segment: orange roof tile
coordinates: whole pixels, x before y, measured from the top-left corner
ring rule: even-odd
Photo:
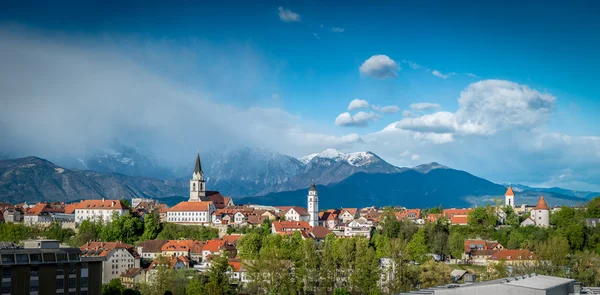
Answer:
[[[549,207],[548,207],[546,202],[543,196],[541,196],[534,210],[549,210]]]
[[[524,249],[520,249],[522,250],[501,250],[492,255],[489,259],[492,260],[499,260],[503,259],[508,261],[513,260],[532,260],[537,259],[536,255],[532,252],[530,250]]]
[[[408,218],[413,215],[416,216],[413,218],[418,219],[422,218],[421,217],[421,210],[419,209],[406,209],[400,212],[395,212],[396,217],[400,220],[406,218]]]
[[[230,260],[229,262],[228,260],[229,265],[231,266],[234,271],[239,272],[241,268],[241,262],[239,261],[234,261]]]
[[[448,219],[450,219],[455,215],[466,215],[473,210],[472,208],[468,208],[458,209],[452,208],[454,209],[444,209],[442,214]]]
[[[106,256],[116,249],[126,249],[135,257],[139,256],[132,246],[128,244],[117,242],[89,242],[80,247],[81,255],[86,256],[98,256],[102,257]]]
[[[513,196],[515,195],[511,187],[509,186],[505,194],[505,196]]]
[[[343,214],[345,210],[346,211],[348,212],[352,215],[355,216],[357,214],[358,210],[357,208],[343,208],[340,210],[340,214]]]
[[[275,221],[271,224],[275,229],[276,232],[290,231],[297,230],[309,230],[310,226],[308,222],[304,221]]]
[[[237,242],[242,236],[241,234],[237,235],[224,235],[222,239],[228,243],[232,244],[236,244]]]
[[[65,214],[73,214],[77,206],[77,204],[75,203],[71,204],[67,204],[65,207]]]
[[[218,252],[224,247],[226,242],[223,240],[214,239],[206,242],[207,243],[203,246],[202,251],[208,251],[212,253]]]
[[[459,225],[466,224],[468,223],[467,216],[468,215],[456,215],[451,218],[451,223],[455,225]]]
[[[189,251],[192,253],[200,253],[202,248],[202,243],[197,241],[191,240],[170,240],[161,246],[161,251]]]
[[[120,200],[106,200],[102,199],[104,200],[83,200],[79,203],[77,204],[75,209],[84,209],[103,210],[128,209],[128,207],[122,203],[121,202]]]
[[[181,202],[174,206],[168,209],[169,212],[173,212],[192,211],[208,211],[211,204],[213,204],[212,201],[201,201],[199,202]]]

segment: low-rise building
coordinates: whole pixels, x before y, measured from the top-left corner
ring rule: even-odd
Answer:
[[[305,208],[298,206],[283,206],[279,207],[276,207],[283,211],[281,213],[283,217],[284,217],[286,221],[304,221],[308,222],[309,218],[309,216],[308,212]]]
[[[168,242],[168,240],[148,240],[139,243],[136,248],[138,253],[142,259],[145,259],[152,260],[156,258],[162,254],[162,246]]]
[[[33,240],[25,241],[23,247],[18,247],[14,245],[0,245],[0,270],[2,281],[1,294],[68,294],[101,295],[102,289],[102,259],[81,256],[78,248],[61,248],[59,241],[51,240]]]
[[[488,258],[488,263],[499,262],[503,262],[509,265],[532,265],[536,262],[537,258],[535,254],[529,250],[525,249],[513,250],[508,250],[504,249],[506,250],[501,250],[495,253]]]
[[[372,231],[374,227],[372,223],[367,220],[363,217],[356,219],[351,221],[351,222],[344,226],[344,236],[348,237],[361,236],[365,237],[369,239],[371,236]]]
[[[340,210],[339,217],[339,222],[342,223],[348,223],[355,219],[359,217],[357,208],[343,208]]]
[[[201,261],[202,255],[202,251],[204,244],[203,242],[192,240],[168,240],[161,248],[161,255],[165,257],[178,257],[183,256],[196,261]]]
[[[187,225],[201,225],[210,224],[212,213],[216,210],[212,202],[213,201],[193,201],[189,202],[181,202],[167,210],[166,221],[172,223]]]
[[[225,240],[221,239],[215,239],[209,240],[202,246],[202,261],[206,261],[209,256],[215,256],[219,255],[227,250],[229,258],[233,258],[237,256],[237,250],[233,244],[229,243]]]
[[[22,217],[21,211],[16,208],[6,208],[3,213],[3,218],[5,223],[17,223],[21,222]]]
[[[85,220],[96,221],[111,222],[114,216],[121,216],[126,214],[129,212],[129,208],[119,200],[105,200],[104,198],[100,200],[84,200],[79,203],[75,206],[75,221],[78,225]]]
[[[125,288],[132,289],[136,289],[136,287],[140,285],[139,284],[147,282],[146,281],[146,276],[147,270],[146,270],[142,268],[129,268],[125,273],[121,275],[121,281]]]
[[[107,283],[113,279],[118,278],[130,268],[140,268],[140,257],[131,245],[118,242],[89,242],[80,247],[81,255],[85,257],[98,257],[102,259],[102,283]]]
[[[491,241],[474,239],[464,240],[464,252],[462,256],[462,259],[474,264],[481,265],[486,265],[489,258],[494,254],[501,250],[505,249],[503,245],[496,241]]]

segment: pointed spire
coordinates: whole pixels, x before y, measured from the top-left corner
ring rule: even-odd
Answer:
[[[515,195],[513,191],[511,186],[509,186],[505,194],[505,196],[513,196]]]
[[[543,196],[541,196],[534,210],[549,210],[549,209],[545,200]]]
[[[194,171],[194,175],[196,173],[202,173],[201,163],[200,158],[199,151],[197,155]]]
[[[310,189],[310,191],[316,191],[316,186],[314,180],[314,178],[312,178],[312,183]]]

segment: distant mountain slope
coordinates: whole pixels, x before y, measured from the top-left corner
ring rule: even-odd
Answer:
[[[16,203],[25,201],[29,202],[42,201],[68,201],[82,199],[92,199],[107,198],[116,199],[138,197],[158,198],[175,195],[186,195],[188,191],[188,182],[166,181],[141,177],[133,177],[115,173],[103,173],[87,171],[76,171],[62,168],[46,160],[35,157],[28,157],[17,159],[0,161],[0,202]]]
[[[320,208],[345,207],[356,207],[398,205],[414,208],[433,207],[441,204],[445,207],[465,207],[492,202],[496,197],[503,200],[506,187],[472,175],[466,172],[445,168],[443,169],[434,169],[424,173],[414,170],[409,170],[397,173],[385,174],[375,174],[357,173],[338,183],[325,186],[318,186]],[[236,202],[240,204],[247,203],[255,203],[267,205],[280,204],[306,206],[306,199],[307,189],[301,189],[292,191],[273,193],[263,196],[243,198]],[[545,198],[552,204],[575,204],[585,202],[585,199],[552,193]],[[540,193],[525,192],[516,196],[516,203],[536,203]]]

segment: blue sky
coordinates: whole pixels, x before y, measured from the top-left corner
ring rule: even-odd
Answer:
[[[396,165],[410,166],[434,160],[497,181],[600,190],[600,127],[600,89],[597,85],[600,48],[600,4],[594,1],[376,1],[366,4],[314,1],[244,1],[196,4],[163,2],[122,4],[114,2],[44,4],[20,2],[0,3],[1,54],[21,75],[1,74],[12,95],[5,109],[28,123],[3,122],[14,139],[8,149],[56,142],[54,150],[74,149],[63,142],[94,146],[111,138],[128,139],[167,158],[196,149],[235,144],[266,147],[298,157],[330,147],[346,151],[369,149]],[[40,97],[32,90],[49,91],[44,102],[60,111],[92,112],[99,123],[79,129],[72,127],[88,117],[67,115],[37,123],[23,111]],[[49,120],[62,129],[61,138],[34,142],[23,135],[46,126]],[[199,139],[179,129],[197,129],[190,117],[207,112],[197,123],[212,128]],[[114,115],[126,107],[140,110],[140,116]],[[370,106],[348,110],[353,99],[366,100]],[[32,79],[15,84],[12,80],[22,76]],[[77,90],[82,94],[68,99]],[[164,134],[159,143],[155,134]],[[18,129],[27,124],[29,131]],[[67,89],[75,83],[77,89]]]

